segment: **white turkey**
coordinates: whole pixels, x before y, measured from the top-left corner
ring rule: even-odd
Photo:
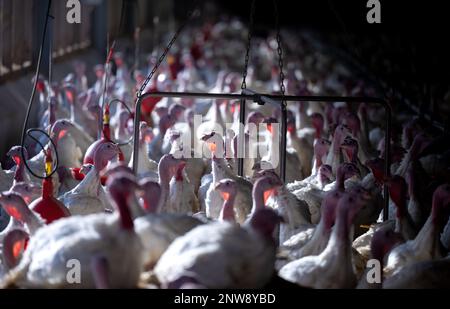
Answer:
[[[119,154],[119,150],[118,146],[112,143],[103,143],[98,147],[94,157],[94,165],[86,165],[84,169],[87,171],[86,175],[82,181],[73,189],[63,195],[59,198],[65,205],[68,208],[72,215],[85,215],[102,212],[109,207],[108,202],[103,191],[100,180],[100,173],[106,166],[109,161]]]
[[[19,265],[10,271],[3,281],[1,286],[15,285],[21,287],[59,288],[131,288],[137,286],[141,270],[142,260],[141,256],[142,246],[140,239],[134,230],[134,225],[128,207],[129,200],[138,187],[137,183],[127,175],[116,175],[108,181],[109,193],[118,211],[114,214],[95,214],[83,217],[77,216],[61,220],[41,228],[37,232],[31,239]],[[80,262],[81,279],[80,283],[70,283],[67,279],[67,266],[69,261],[75,259]]]
[[[205,136],[201,139],[205,140],[212,153],[212,180],[206,193],[206,197],[205,201],[206,207],[206,213],[207,217],[215,219],[219,217],[223,202],[222,198],[218,192],[214,190],[215,185],[221,180],[228,178],[237,182],[238,186],[238,190],[236,198],[235,207],[236,219],[238,223],[243,223],[246,219],[252,208],[252,184],[245,179],[234,174],[234,173],[229,167],[224,157],[223,140],[222,136],[214,132]]]
[[[202,224],[202,222],[192,217],[181,214],[160,213],[159,209],[161,197],[161,188],[159,184],[149,179],[143,179],[140,183],[141,188],[140,192],[143,202],[142,206],[146,213],[142,216],[134,219],[135,228],[142,241],[143,247],[143,263],[146,268],[152,268],[156,263],[160,257],[173,241],[178,237],[183,235],[198,225]]]
[[[154,137],[152,130],[148,126],[145,122],[140,122],[140,131],[139,145],[138,150],[139,154],[137,166],[137,172],[138,178],[153,177],[151,178],[157,179],[158,175],[158,163],[148,157],[147,148],[149,144]],[[134,157],[132,152],[129,164],[131,168],[133,165],[133,159]]]
[[[352,221],[362,205],[361,201],[357,196],[350,194],[346,194],[338,203],[336,213],[336,223],[327,245],[325,249],[317,256],[307,256],[289,263],[279,270],[279,274],[282,278],[295,283],[301,286],[315,288],[353,288],[356,284],[356,276],[353,269],[351,241]]]
[[[394,275],[400,272],[403,268],[415,263],[423,261],[438,259],[442,257],[442,254],[440,246],[440,234],[449,218],[450,212],[450,185],[440,185],[435,191],[433,195],[432,211],[425,224],[415,238],[393,249],[389,254],[385,270],[388,275]]]
[[[192,230],[185,235],[175,240],[161,257],[154,270],[159,281],[163,287],[174,288],[180,288],[187,284],[194,284],[208,288],[260,288],[269,282],[274,273],[275,253],[275,244],[272,235],[275,227],[282,219],[272,210],[266,208],[256,210],[243,228],[231,222],[216,222],[200,226]]]

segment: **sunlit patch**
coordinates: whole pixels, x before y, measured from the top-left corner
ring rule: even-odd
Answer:
[[[152,137],[151,136],[147,134],[144,139],[146,143],[150,143],[152,141]]]
[[[217,145],[214,143],[207,143],[209,150],[213,153],[215,153],[217,149]]]
[[[23,240],[19,240],[15,242],[14,243],[12,246],[12,252],[15,259],[19,258],[19,257],[21,253],[24,248],[24,242]]]
[[[16,207],[12,206],[7,206],[5,207],[4,207],[7,213],[14,218],[20,221],[23,221],[23,217],[21,213],[20,213]]]
[[[19,156],[13,156],[13,161],[14,161],[16,165],[20,165],[21,163],[21,157]]]
[[[74,101],[73,93],[70,91],[66,91],[65,93],[68,101],[71,103],[75,102]]]
[[[67,131],[68,130],[61,130],[58,135],[58,140],[61,139],[66,135]]]
[[[274,189],[272,189],[264,191],[264,204],[266,205],[269,198],[273,195],[274,191]]]
[[[230,195],[228,192],[220,192],[221,195],[224,200],[227,201],[229,199]]]
[[[232,114],[236,113],[234,112],[239,112],[240,110],[240,105],[238,104],[231,104],[230,109]]]
[[[288,125],[287,127],[287,131],[292,134],[295,133],[296,128],[295,127],[294,125]]]

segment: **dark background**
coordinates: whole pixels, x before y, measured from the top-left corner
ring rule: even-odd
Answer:
[[[419,115],[427,115],[432,119],[444,124],[449,121],[446,106],[450,104],[450,44],[450,4],[446,1],[431,0],[427,1],[381,0],[381,24],[367,24],[366,15],[369,10],[366,6],[368,0],[330,0],[298,1],[277,0],[281,26],[302,30],[312,30],[320,34],[327,43],[343,52],[347,57],[356,63],[378,82],[382,81],[384,92],[393,91],[412,106]],[[257,29],[273,28],[274,22],[273,0],[256,0],[255,25]],[[229,1],[215,1],[221,11],[241,17],[246,23],[249,19],[251,0]],[[184,16],[181,10],[178,15]]]

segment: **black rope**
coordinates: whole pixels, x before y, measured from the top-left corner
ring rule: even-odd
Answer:
[[[40,145],[46,156],[48,154],[46,149],[44,145],[35,137],[30,133],[37,132],[39,132],[46,136],[50,142],[53,147],[55,155],[55,161],[53,164],[54,167],[50,173],[44,177],[41,176],[34,173],[28,165],[27,160],[25,160],[23,153],[22,155],[24,163],[27,168],[28,171],[35,177],[41,179],[46,179],[50,177],[56,172],[58,168],[59,162],[58,154],[56,146],[54,142],[51,138],[49,134],[47,134],[44,130],[36,128],[32,128],[27,130],[26,135],[28,136]],[[21,148],[22,152],[24,150],[23,145]]]
[[[285,91],[284,80],[285,76],[283,72],[283,53],[281,35],[280,30],[279,19],[279,15],[277,1],[275,0],[273,2],[274,6],[274,9],[276,28],[277,52],[278,56],[279,73],[280,93],[283,97],[285,93]],[[281,103],[285,104],[284,99]]]
[[[23,125],[21,139],[21,154],[26,168],[31,174],[37,178],[41,179],[45,179],[50,177],[56,172],[58,165],[58,159],[56,162],[54,170],[49,174],[43,177],[34,173],[29,166],[27,162],[25,154],[25,148],[24,148],[26,136],[30,136],[34,140],[36,139],[29,134],[35,131],[39,131],[46,135],[49,139],[53,146],[55,146],[55,144],[47,133],[39,129],[31,129],[27,131],[27,126],[32,108],[37,86],[41,65],[43,52],[47,30],[50,13],[51,8],[52,0],[49,0],[47,8],[45,22],[40,45],[38,58],[36,70],[34,78],[32,91],[30,97]],[[58,156],[56,147],[54,147],[56,157]],[[41,146],[43,145],[39,143]]]
[[[237,151],[238,163],[238,175],[243,177],[244,171],[244,155],[245,151],[244,132],[243,126],[245,125],[246,105],[245,99],[240,101],[239,120],[240,124],[239,128],[238,137],[238,147]],[[243,92],[247,88],[246,79],[248,71],[248,66],[251,47],[251,41],[253,33],[254,23],[254,17],[256,2],[256,0],[252,0],[250,11],[247,40],[246,52],[245,56],[244,67],[242,75],[241,92]]]
[[[287,137],[287,109],[286,102],[284,98],[285,94],[284,78],[285,78],[283,71],[283,54],[280,25],[279,20],[279,13],[278,9],[277,0],[273,0],[274,8],[275,20],[276,32],[277,48],[279,71],[279,77],[281,101],[281,118],[282,116],[280,135],[281,140],[280,149],[280,177],[284,183],[286,180],[286,159]]]

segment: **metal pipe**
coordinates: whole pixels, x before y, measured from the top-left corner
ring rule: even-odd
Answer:
[[[385,152],[384,156],[385,162],[385,176],[388,177],[390,176],[390,153],[391,131],[391,119],[392,115],[391,106],[385,101],[384,108],[385,106],[386,119],[385,142]],[[385,184],[383,188],[383,192],[385,203],[383,213],[383,221],[389,220],[389,197],[388,186]]]
[[[245,124],[246,104],[246,100],[241,98],[240,103],[240,109],[239,113],[240,123],[239,127],[238,144],[238,150],[237,148],[238,156],[237,154],[238,162],[238,175],[240,176],[244,176],[244,163],[245,145],[244,128]]]
[[[139,154],[140,129],[141,109],[141,105],[144,98],[148,96],[149,95],[145,94],[137,98],[137,101],[135,107],[134,122],[134,126],[133,130],[134,134],[133,139],[133,157],[132,155],[133,163],[132,167],[133,169],[133,173],[137,176],[137,172],[138,164],[137,165]]]
[[[243,94],[210,93],[188,92],[152,92],[150,93],[146,93],[142,95],[137,99],[144,99],[148,97],[164,97],[187,98],[221,99],[236,100],[242,100],[240,99],[251,100],[257,102],[259,97],[266,97],[270,99],[279,101],[283,100],[288,102],[291,101],[328,102],[337,102],[360,103],[362,102],[379,104],[385,107],[387,104],[385,100],[377,97],[361,97],[351,96],[347,97],[343,96],[298,96],[286,95],[284,96],[272,94],[258,94],[260,95]]]
[[[280,133],[281,143],[279,151],[280,151],[280,177],[284,183],[286,180],[286,160],[287,138],[287,110],[286,103],[282,101],[281,106],[281,115],[282,113],[281,122],[281,129]]]
[[[266,94],[235,94],[213,93],[183,92],[153,92],[143,94],[137,98],[135,109],[134,130],[133,163],[133,172],[137,175],[137,163],[139,155],[139,125],[141,110],[141,105],[143,100],[148,97],[166,97],[189,98],[223,99],[234,100],[241,100],[241,109],[244,105],[242,101],[249,100],[260,103],[263,97],[272,100],[276,100],[288,102],[297,101],[320,102],[338,102],[357,103],[359,104],[363,102],[368,103],[374,103],[383,106],[386,114],[386,118],[385,147],[385,172],[387,177],[389,175],[390,159],[391,121],[392,114],[390,105],[383,98],[369,97],[354,97],[332,96],[298,96]],[[280,168],[283,170],[279,173],[285,176],[285,169],[286,147],[281,147]],[[283,127],[283,124],[286,120],[287,109],[285,103],[282,112],[282,132],[284,132],[281,140],[282,144],[286,137],[286,132]],[[386,221],[388,210],[387,185],[383,187],[385,196],[384,219]],[[244,163],[242,157],[240,162]],[[242,123],[242,114],[240,120]]]

